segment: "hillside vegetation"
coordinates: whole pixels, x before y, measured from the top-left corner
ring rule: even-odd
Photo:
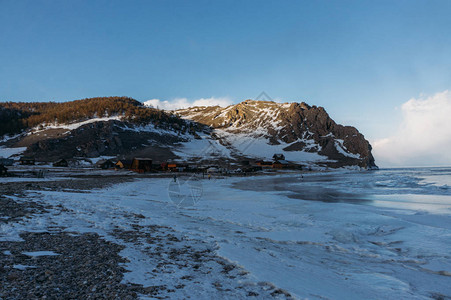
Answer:
[[[127,121],[137,124],[146,124],[150,122],[182,125],[184,121],[172,115],[157,109],[146,107],[140,102],[128,97],[98,97],[61,103],[51,102],[25,102],[21,103],[15,102],[8,102],[0,103],[0,136],[19,133],[25,129],[31,128],[45,123],[50,124],[58,123],[60,124],[81,121],[96,117],[121,116]]]

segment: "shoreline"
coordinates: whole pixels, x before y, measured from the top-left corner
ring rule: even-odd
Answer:
[[[451,293],[447,283],[451,269],[447,254],[451,249],[448,234],[451,229],[450,217],[412,210],[392,209],[383,207],[291,199],[289,193],[275,190],[273,186],[265,184],[265,180],[277,180],[295,176],[291,173],[274,176],[234,177],[202,181],[202,199],[193,206],[177,207],[168,196],[168,187],[172,182],[171,177],[91,177],[40,183],[11,184],[29,190],[20,194],[11,189],[12,196],[6,198],[20,203],[25,200],[42,205],[45,211],[37,211],[14,222],[10,238],[22,230],[34,232],[9,243],[14,251],[13,258],[0,250],[1,262],[8,261],[8,275],[14,270],[11,280],[22,280],[15,277],[20,272],[34,274],[31,278],[50,278],[68,266],[53,270],[49,264],[70,255],[69,252],[59,253],[57,248],[36,249],[36,240],[51,236],[52,245],[58,245],[57,239],[97,245],[90,255],[82,254],[95,261],[100,256],[112,257],[110,268],[114,289],[109,290],[99,282],[93,292],[94,285],[82,286],[79,292],[89,295],[97,293],[110,295],[115,290],[123,297],[211,298],[216,297],[243,298],[253,296],[264,298],[350,298],[383,298],[392,297],[420,299],[424,297],[448,297]],[[343,179],[344,174],[350,175],[355,188],[369,189],[364,182],[371,182],[374,176],[386,176],[382,173],[347,173],[317,173],[307,177],[322,177],[329,187],[333,176]],[[28,268],[21,270],[10,267],[41,266],[29,263],[23,253],[44,250],[61,254],[44,258],[34,258],[33,262],[48,261],[44,268]],[[249,190],[235,189],[234,183],[248,184]],[[349,181],[343,180],[336,188],[350,188]],[[186,182],[187,176],[177,179],[181,189]],[[263,182],[261,186],[250,184],[249,179]],[[325,287],[317,284],[323,281],[329,282]],[[419,245],[420,240],[429,242]],[[75,273],[78,268],[74,262]]]
[[[107,212],[89,211],[89,207],[72,208],[63,201],[54,202],[42,199],[46,194],[65,195],[73,197],[79,195],[89,195],[107,190],[114,186],[125,186],[130,183],[154,177],[143,177],[137,178],[110,176],[94,177],[88,176],[74,180],[5,183],[0,185],[0,195],[2,233],[0,237],[0,297],[9,299],[38,298],[44,296],[52,298],[87,298],[131,299],[151,297],[160,298],[188,296],[197,288],[204,286],[198,277],[205,281],[210,275],[215,274],[209,287],[196,297],[204,298],[208,295],[230,297],[255,297],[292,299],[291,294],[266,283],[252,283],[247,271],[215,253],[216,245],[186,235],[175,230],[171,227],[156,224],[141,214],[124,211],[114,212],[112,217],[109,213],[105,215],[110,221],[102,220],[100,225],[86,223],[84,215],[92,217],[95,212],[103,214]],[[175,273],[188,273],[178,278],[178,284],[174,284],[170,269],[180,269]],[[143,272],[147,278],[151,273],[153,278],[166,277],[163,281],[157,279],[149,286],[149,280],[142,282]],[[144,259],[147,266],[154,265],[153,269],[139,270]],[[123,219],[128,224],[116,225],[114,219]],[[138,275],[129,276],[130,272],[134,273],[138,268]],[[39,255],[43,251],[54,255]],[[9,206],[11,210],[4,210],[5,205]],[[190,291],[183,292],[191,284]],[[14,217],[12,212],[21,212]]]

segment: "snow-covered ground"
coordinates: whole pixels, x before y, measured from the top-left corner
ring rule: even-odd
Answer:
[[[122,116],[111,116],[109,117],[95,117],[84,121],[67,124],[63,123],[49,124],[43,124],[41,125],[42,127],[37,126],[31,130],[34,132],[34,133],[42,131],[49,129],[62,129],[73,130],[78,128],[84,125],[93,123],[98,122],[104,122],[112,120],[121,120]],[[30,132],[27,134],[31,134],[31,131]]]
[[[116,228],[130,229],[130,215],[142,215],[139,226],[153,225],[168,226],[189,240],[203,241],[193,247],[202,248],[209,247],[219,255],[250,273],[246,280],[271,283],[299,298],[318,299],[422,299],[451,297],[451,214],[450,169],[384,170],[376,172],[347,172],[298,174],[201,181],[203,192],[199,202],[194,206],[176,207],[167,195],[172,178],[147,178],[85,193],[47,191],[29,192],[28,196],[39,201],[55,205],[61,204],[73,212],[54,214],[49,219],[35,218],[20,224],[2,224],[0,240],[17,240],[20,230],[48,230],[49,224],[63,226],[70,232],[96,231],[107,239],[116,241],[111,231]],[[187,270],[176,268],[156,277],[149,271],[155,268],[155,262],[144,254],[147,246],[145,242],[140,246],[130,244],[120,253],[131,261],[126,266],[131,272],[126,274],[124,280],[150,286],[174,281]],[[177,291],[171,297],[210,298],[216,289],[206,285],[198,291],[189,287]],[[190,187],[186,186],[180,190],[189,193]],[[212,273],[210,277],[219,276]]]
[[[20,154],[26,150],[28,148],[24,147],[8,148],[9,147],[0,146],[0,158],[7,158],[11,156]]]

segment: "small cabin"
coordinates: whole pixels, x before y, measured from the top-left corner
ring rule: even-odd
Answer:
[[[256,161],[257,166],[259,166],[265,168],[271,168],[273,163],[269,161],[265,161],[261,160],[260,161]]]
[[[152,169],[152,159],[148,158],[134,158],[132,161],[130,169],[136,172],[142,173],[146,172],[150,172]]]
[[[132,165],[132,160],[120,160],[115,164],[115,168],[118,169],[130,169]]]
[[[35,165],[35,161],[36,162],[34,158],[30,157],[22,157],[19,159],[19,163],[22,165]]]
[[[0,164],[0,176],[7,176],[7,172],[8,168],[7,169],[4,165]]]
[[[109,169],[114,168],[115,165],[113,161],[109,159],[105,160],[101,160],[96,163],[96,165],[98,168],[105,169]]]
[[[68,167],[68,161],[65,159],[61,159],[53,163],[53,166],[56,167]]]
[[[290,167],[290,163],[288,161],[284,160],[279,160],[275,161],[272,165],[273,168],[280,169],[286,168]]]

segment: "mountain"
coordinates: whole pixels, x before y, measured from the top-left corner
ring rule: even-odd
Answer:
[[[176,156],[166,149],[187,139],[180,137],[180,132],[187,131],[187,122],[175,116],[171,113],[147,107],[140,102],[128,97],[99,97],[59,103],[48,102],[44,103],[18,103],[10,102],[0,103],[0,137],[0,147],[27,147],[23,155],[32,156],[41,161],[53,161],[60,158],[83,157],[94,158],[102,155],[141,156],[156,156],[162,159],[175,158]]]
[[[335,167],[349,166],[353,165],[365,168],[376,168],[375,162],[371,152],[371,145],[356,128],[349,126],[343,126],[334,122],[322,107],[311,106],[305,103],[279,103],[268,101],[247,100],[238,104],[225,107],[197,107],[178,110],[174,112],[183,118],[214,128],[214,138],[229,149],[237,156],[260,158],[269,158],[276,153],[282,153],[287,160],[303,164],[313,163]]]
[[[133,99],[125,97],[104,97],[79,100],[62,103],[0,103],[0,121],[3,138],[0,142],[0,157],[2,147],[27,147],[23,154],[33,156],[40,161],[53,161],[60,158],[109,156],[131,157],[136,156],[152,157],[155,161],[178,160],[194,163],[228,165],[245,160],[271,160],[274,154],[283,154],[288,161],[310,167],[324,166],[331,167],[356,166],[364,168],[376,168],[369,143],[355,128],[336,124],[329,116],[323,108],[300,103],[280,103],[249,100],[223,108],[218,106],[212,107],[195,107],[168,112],[149,107]]]

